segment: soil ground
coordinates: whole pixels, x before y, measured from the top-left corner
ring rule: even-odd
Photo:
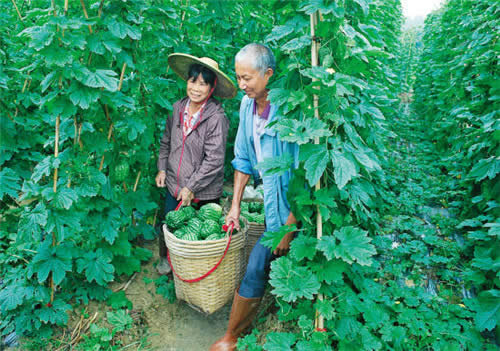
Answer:
[[[156,294],[154,283],[146,284],[142,278],[147,277],[154,279],[159,277],[154,266],[158,260],[158,246],[157,241],[147,242],[144,246],[152,251],[154,256],[148,263],[142,266],[142,271],[138,273],[133,281],[125,291],[127,297],[133,304],[133,309],[141,311],[143,322],[148,331],[149,349],[161,351],[186,351],[207,350],[212,343],[225,333],[230,310],[230,303],[214,313],[208,316],[193,309],[184,302],[178,300],[172,303],[160,295]]]

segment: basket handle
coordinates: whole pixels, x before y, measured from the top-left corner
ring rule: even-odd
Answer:
[[[182,201],[180,201],[174,211],[178,211],[182,205]],[[193,200],[194,203],[198,203],[201,201],[197,198],[196,198],[194,199]]]
[[[220,259],[213,268],[211,268],[208,272],[197,278],[193,279],[185,279],[179,276],[175,271],[171,262],[170,255],[169,256],[169,251],[167,248],[167,259],[173,272],[177,278],[178,278],[182,281],[188,283],[193,283],[198,282],[209,276],[211,274],[216,270],[224,258],[229,248],[231,241],[234,228],[234,223],[231,223],[229,237],[227,245],[221,258]],[[227,232],[229,228],[229,226],[225,225],[224,224],[223,229],[223,230]]]

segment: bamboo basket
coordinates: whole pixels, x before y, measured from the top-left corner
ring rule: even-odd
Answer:
[[[249,259],[250,254],[253,248],[259,239],[261,235],[265,232],[265,224],[261,224],[254,222],[248,222],[247,237],[245,248],[245,267],[247,266]]]
[[[162,225],[166,244],[169,251],[170,261],[175,272],[174,280],[177,299],[186,301],[190,306],[199,311],[208,314],[214,313],[232,299],[245,271],[245,258],[246,226],[242,227],[241,231],[233,234],[229,247],[224,258],[216,269],[202,280],[190,283],[179,279],[191,280],[201,277],[213,268],[220,260],[228,244],[229,234],[224,239],[209,241],[188,241],[179,239],[169,232],[167,225]]]

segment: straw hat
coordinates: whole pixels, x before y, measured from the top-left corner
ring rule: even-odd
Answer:
[[[207,57],[197,58],[199,57],[181,53],[174,53],[168,56],[168,62],[173,71],[184,80],[187,81],[189,68],[193,64],[199,64],[209,69],[215,73],[217,77],[217,83],[213,95],[223,98],[232,98],[236,96],[237,90],[234,84],[229,77],[220,70],[217,62]]]

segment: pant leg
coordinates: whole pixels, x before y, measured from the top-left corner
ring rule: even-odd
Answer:
[[[168,190],[167,189],[165,196],[165,201],[164,216],[162,217],[165,217],[168,212],[175,210],[179,202],[170,194]],[[167,256],[167,248],[164,240],[163,231],[161,230],[159,237],[159,254],[160,258],[166,258]]]
[[[263,246],[260,242],[262,236],[261,236],[251,252],[245,275],[242,281],[238,292],[241,297],[250,298],[262,297],[264,294],[265,288],[269,275],[270,263],[276,256],[272,253],[270,248]]]

